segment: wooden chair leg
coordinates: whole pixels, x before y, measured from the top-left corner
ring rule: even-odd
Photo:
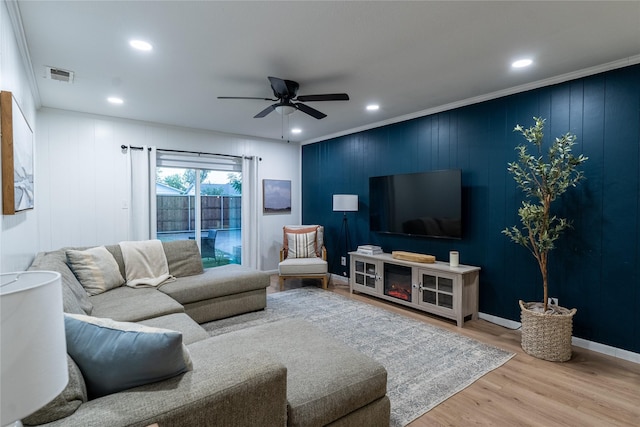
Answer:
[[[279,285],[280,291],[283,291],[284,289],[284,279],[281,275],[279,278]]]
[[[326,274],[322,279],[322,288],[326,290],[328,286],[328,280]]]

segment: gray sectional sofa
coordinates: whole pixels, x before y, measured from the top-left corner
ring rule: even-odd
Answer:
[[[386,393],[386,370],[380,364],[330,337],[305,321],[289,319],[211,337],[199,324],[243,313],[264,309],[269,278],[267,274],[235,265],[204,269],[194,240],[162,243],[170,272],[177,280],[152,288],[132,288],[120,286],[89,297],[66,261],[67,248],[38,254],[29,269],[59,271],[62,277],[64,311],[69,313],[110,319],[181,332],[193,369],[169,378],[94,398],[88,395],[82,371],[72,358],[68,357],[70,380],[66,389],[51,404],[22,421],[27,425],[72,426],[146,426],[156,423],[161,427],[186,426],[389,426],[390,405]],[[119,245],[105,246],[116,261],[123,276],[126,271]]]

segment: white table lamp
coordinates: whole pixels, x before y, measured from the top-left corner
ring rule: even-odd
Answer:
[[[20,420],[46,405],[66,387],[68,380],[67,355],[63,311],[61,281],[59,273],[50,271],[29,271],[24,272],[0,274],[0,291],[0,374],[0,394],[1,398],[0,425],[5,426],[14,423],[21,425]]]

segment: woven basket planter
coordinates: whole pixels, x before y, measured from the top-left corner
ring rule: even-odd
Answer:
[[[521,312],[521,347],[529,355],[545,360],[559,362],[563,362],[569,360],[572,354],[571,342],[572,334],[573,317],[577,310],[558,307],[559,314],[546,314],[530,310],[530,306],[537,303],[526,303],[519,301]]]

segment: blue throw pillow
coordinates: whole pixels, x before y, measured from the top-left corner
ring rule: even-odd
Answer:
[[[187,349],[182,342],[182,334],[179,332],[126,322],[117,322],[109,319],[65,313],[65,326],[68,354],[74,359],[81,371],[85,380],[89,397],[91,399],[149,383],[163,380],[180,374],[192,369],[192,363]]]

